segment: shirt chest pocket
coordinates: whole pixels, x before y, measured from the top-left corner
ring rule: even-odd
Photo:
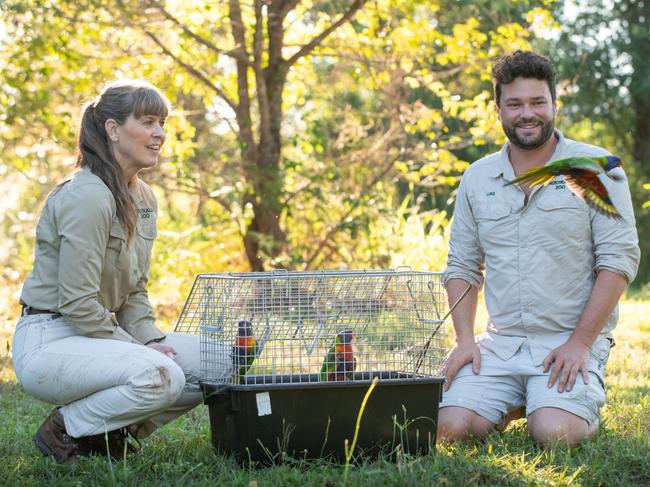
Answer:
[[[556,192],[550,192],[550,194],[542,194],[535,204],[538,211],[539,223],[536,227],[538,231],[557,235],[563,239],[569,238],[582,240],[590,237],[590,221],[588,208],[580,199],[569,192],[566,191],[561,194],[553,194]]]
[[[139,256],[138,254],[141,270],[145,271],[148,267],[154,240],[157,234],[156,226],[154,222],[145,224],[141,222],[137,225]]]
[[[505,203],[498,203],[484,204],[479,203],[473,209],[479,235],[485,249],[490,244],[503,245],[504,239],[508,239],[510,236],[511,225],[509,225],[510,216],[512,212],[511,206]]]
[[[127,250],[127,237],[125,232],[118,220],[113,220],[109,232],[109,237],[106,252],[106,262],[118,269],[124,269],[129,267],[129,258]]]

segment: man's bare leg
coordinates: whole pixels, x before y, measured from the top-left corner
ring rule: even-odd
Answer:
[[[528,429],[531,436],[539,443],[543,445],[549,445],[558,444],[571,447],[579,444],[585,440],[594,436],[598,429],[599,423],[597,422],[589,424],[586,420],[574,414],[559,408],[545,407],[536,410],[528,416]]]
[[[484,438],[495,427],[495,423],[466,408],[453,406],[449,406],[440,408],[438,418],[437,438],[438,442],[449,442],[460,441],[471,437]]]

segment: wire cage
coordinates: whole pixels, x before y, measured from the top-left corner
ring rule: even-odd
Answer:
[[[397,269],[381,271],[318,271],[296,272],[279,271],[254,273],[204,274],[198,275],[175,330],[200,335],[202,371],[207,380],[225,384],[242,384],[312,382],[369,381],[377,374],[383,380],[430,377],[439,375],[445,352],[443,318],[446,312],[447,302],[439,273]]]
[[[364,456],[373,456],[387,447],[406,453],[427,453],[435,448],[437,416],[444,378],[439,376],[445,352],[445,329],[443,323],[447,314],[447,300],[440,273],[412,271],[409,267],[392,270],[327,271],[203,274],[197,277],[174,330],[200,336],[204,402],[209,406],[212,440],[216,450],[233,454],[241,460],[270,464],[285,456],[345,459],[362,401],[366,405],[358,434],[357,451]],[[364,399],[373,378],[380,378],[370,397]]]

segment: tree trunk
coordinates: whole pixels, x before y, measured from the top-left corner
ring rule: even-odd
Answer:
[[[244,245],[249,263],[253,271],[262,271],[268,258],[272,260],[283,251],[286,243],[286,235],[280,224],[282,208],[283,175],[280,169],[280,152],[281,144],[280,129],[282,121],[281,105],[284,76],[280,75],[283,61],[281,54],[283,39],[283,31],[282,22],[286,13],[281,10],[283,2],[275,2],[267,4],[268,16],[266,27],[268,34],[267,68],[262,68],[264,49],[264,19],[261,0],[256,0],[254,5],[256,17],[253,45],[253,70],[255,78],[259,117],[258,128],[258,142],[253,157],[249,156],[245,165],[245,173],[254,191],[244,196],[244,203],[250,205],[253,211],[253,218],[244,235]]]
[[[270,262],[272,268],[276,266],[275,260],[286,248],[287,238],[280,222],[283,206],[284,176],[280,166],[281,154],[282,96],[288,70],[296,61],[310,53],[332,32],[346,22],[365,4],[367,0],[355,0],[341,16],[288,59],[282,57],[284,31],[283,22],[289,12],[296,7],[298,0],[254,1],[255,21],[253,40],[252,64],[244,62],[244,58],[250,58],[246,49],[246,39],[238,0],[230,0],[230,15],[233,34],[237,47],[244,55],[237,63],[238,75],[239,101],[236,112],[240,129],[239,136],[245,173],[252,190],[243,197],[243,205],[249,205],[253,211],[253,217],[243,236],[245,250],[252,271],[263,271],[265,262]],[[257,129],[258,142],[255,144],[250,113],[251,107],[248,85],[248,77],[251,67],[254,74],[257,100]],[[264,18],[264,6],[268,12]]]
[[[648,192],[643,187],[643,183],[650,182],[650,84],[650,66],[648,62],[650,58],[650,45],[647,41],[647,34],[650,27],[650,0],[635,0],[626,6],[628,26],[631,39],[629,53],[633,67],[629,88],[631,101],[630,106],[630,115],[634,117],[632,138],[633,137],[632,153],[636,166],[636,187],[632,187],[632,197],[638,210],[636,214],[637,226],[641,251],[641,260],[638,273],[637,282],[645,283],[650,281],[650,212],[641,208],[648,199]]]

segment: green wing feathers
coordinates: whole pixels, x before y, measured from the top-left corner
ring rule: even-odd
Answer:
[[[548,166],[543,166],[545,167],[536,168],[526,172],[522,175],[505,184],[505,185],[520,184],[524,183],[532,186],[541,185],[539,184],[545,185],[549,184],[555,177],[558,174],[550,171]]]
[[[329,349],[324,358],[320,373],[321,381],[327,381],[329,374],[336,370],[336,344]]]
[[[505,184],[505,186],[513,184],[519,184],[523,183],[531,186],[546,185],[550,183],[556,176],[561,174],[566,175],[577,172],[587,171],[590,173],[599,174],[603,172],[602,166],[594,159],[587,157],[571,157],[558,160],[541,167],[535,168],[525,172],[520,176]]]
[[[621,159],[615,156],[604,156],[599,158],[581,157],[573,157],[562,159],[528,171],[504,185],[525,184],[532,186],[547,185],[558,175],[563,175],[570,190],[592,208],[607,216],[618,220],[623,219],[608,195],[607,189],[599,179],[597,175],[605,173],[611,179],[615,181],[623,179],[614,175],[609,176],[609,171],[623,164]]]

